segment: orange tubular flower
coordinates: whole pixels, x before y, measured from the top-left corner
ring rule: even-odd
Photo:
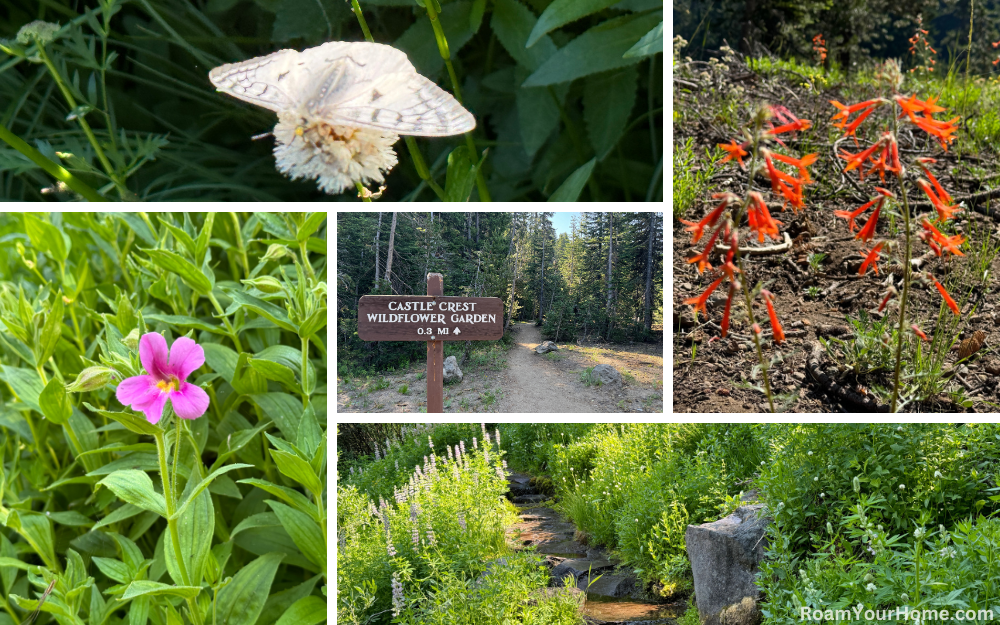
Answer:
[[[703,235],[705,228],[713,228],[724,210],[729,204],[739,202],[739,197],[731,193],[717,193],[712,196],[713,199],[722,199],[721,203],[699,222],[695,223],[681,219],[680,222],[688,226],[685,230],[694,233],[692,243],[697,243]]]
[[[864,275],[870,264],[873,268],[877,276],[879,272],[877,262],[879,258],[879,253],[885,244],[885,242],[881,241],[869,252],[868,252],[866,257],[859,270],[859,275]]]
[[[766,131],[767,134],[773,137],[786,132],[803,131],[811,127],[811,121],[803,119],[799,119],[792,122],[784,124]]]
[[[947,292],[941,283],[935,280],[935,286],[942,296],[946,304],[953,312],[956,316],[960,314],[960,309],[955,301]]]
[[[857,168],[859,169],[859,177],[863,180],[864,176],[862,167],[865,161],[869,159],[875,151],[882,147],[882,141],[879,141],[860,153],[854,154],[842,150],[839,156],[848,162],[843,172],[847,172]]]
[[[925,175],[929,178],[942,202],[949,204],[952,202],[952,198],[948,192],[942,187],[936,178],[926,165],[929,163],[937,163],[936,159],[925,157],[921,157],[917,159]]]
[[[776,160],[793,166],[798,169],[802,183],[809,183],[811,180],[807,167],[811,166],[817,159],[817,154],[809,154],[797,159],[793,157],[771,152],[771,156]]]
[[[721,276],[719,279],[714,282],[699,296],[684,300],[684,304],[694,305],[694,314],[696,321],[699,309],[705,312],[706,316],[708,315],[706,304],[707,300],[710,295],[721,283],[723,279]]]
[[[951,219],[955,213],[961,210],[958,206],[946,204],[951,201],[951,197],[938,185],[936,179],[934,182],[937,188],[938,194],[933,190],[928,182],[922,179],[918,179],[917,184],[923,190],[930,200],[937,212],[939,217],[938,221],[942,222]],[[939,195],[941,193],[945,194],[943,196]]]
[[[918,117],[913,119],[913,123],[923,130],[937,139],[944,150],[947,151],[947,145],[955,139],[954,134],[958,129],[956,122],[961,118],[957,116],[947,122],[936,120],[926,117]]]
[[[911,324],[911,330],[918,336],[925,341],[929,341],[929,339],[925,333],[915,324]]]
[[[706,267],[710,269],[713,268],[709,261],[710,256],[714,250],[715,243],[723,227],[719,226],[712,235],[701,253],[687,260],[687,264],[697,263],[698,273],[702,273]]]
[[[916,113],[922,113],[929,118],[936,113],[945,111],[945,108],[936,105],[937,97],[932,97],[925,101],[921,101],[913,94],[909,99],[899,95],[895,98],[902,111],[899,117],[906,115],[914,122],[917,120]]]
[[[761,290],[766,304],[772,328],[772,335],[775,342],[781,344],[785,339],[784,333],[772,304],[773,296],[768,290]]]
[[[725,306],[721,323],[722,336],[723,338],[727,337],[730,320],[730,314],[732,298],[735,292],[735,283],[730,283],[729,291]]]
[[[939,258],[945,250],[953,255],[964,256],[959,247],[966,240],[963,235],[946,236],[938,230],[925,218],[921,225],[925,231],[918,233],[918,237],[925,241],[932,249]]]
[[[837,217],[848,219],[849,230],[853,233],[856,227],[855,219],[877,202],[881,200],[881,198],[875,198],[860,207],[854,211],[848,211],[838,210],[834,211],[834,215]]]
[[[741,168],[745,168],[745,164],[741,157],[748,155],[747,151],[743,149],[747,144],[738,144],[732,139],[729,144],[718,144],[718,147],[724,150],[728,153],[724,158],[719,161],[721,164],[734,159],[737,160]]]
[[[879,215],[884,202],[884,198],[880,198],[878,203],[871,216],[864,226],[855,237],[855,239],[860,239],[865,242],[869,242],[874,238]]]
[[[750,203],[748,210],[748,218],[751,231],[756,232],[758,236],[758,241],[763,242],[766,236],[779,240],[779,235],[778,225],[783,225],[783,223],[772,218],[762,197],[757,191],[749,193]]]
[[[882,312],[885,307],[894,295],[898,293],[895,287],[890,286],[887,292],[878,309],[878,312]]]

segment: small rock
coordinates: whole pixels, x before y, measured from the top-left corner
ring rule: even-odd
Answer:
[[[455,356],[450,356],[444,360],[444,371],[443,382],[448,383],[454,381],[461,382],[464,376],[458,365],[457,360]]]
[[[535,348],[536,353],[541,354],[559,350],[558,346],[552,341],[544,341]]]
[[[603,385],[621,384],[621,374],[615,369],[609,365],[605,364],[600,364],[595,366],[592,372],[592,376]]]
[[[806,376],[803,372],[796,372],[792,374],[792,377],[800,381],[804,381]]]
[[[729,389],[725,388],[720,388],[716,391],[718,395],[727,397],[731,395],[731,391]]]

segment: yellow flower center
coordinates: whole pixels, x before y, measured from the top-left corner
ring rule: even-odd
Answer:
[[[160,390],[168,393],[173,392],[179,389],[179,380],[174,376],[169,376],[169,379],[158,382],[156,385]]]

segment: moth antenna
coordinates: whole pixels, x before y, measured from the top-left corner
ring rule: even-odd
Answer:
[[[273,132],[268,132],[252,136],[250,140],[259,140],[265,138],[269,136],[273,136]]]

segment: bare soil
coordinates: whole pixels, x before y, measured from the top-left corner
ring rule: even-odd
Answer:
[[[559,351],[544,355],[535,354],[534,348],[542,342],[539,328],[532,323],[514,324],[516,343],[506,355],[506,362],[494,359],[476,366],[471,358],[463,368],[463,382],[444,385],[444,412],[554,413],[663,412],[663,367],[662,346],[653,344],[559,344]],[[415,413],[426,409],[425,363],[417,363],[404,372],[373,377],[366,380],[345,380],[337,377],[337,412],[392,413]],[[581,382],[581,372],[598,364],[609,364],[623,374],[624,382],[620,385],[603,387],[589,386]],[[404,383],[407,387],[406,395],[399,392]]]

